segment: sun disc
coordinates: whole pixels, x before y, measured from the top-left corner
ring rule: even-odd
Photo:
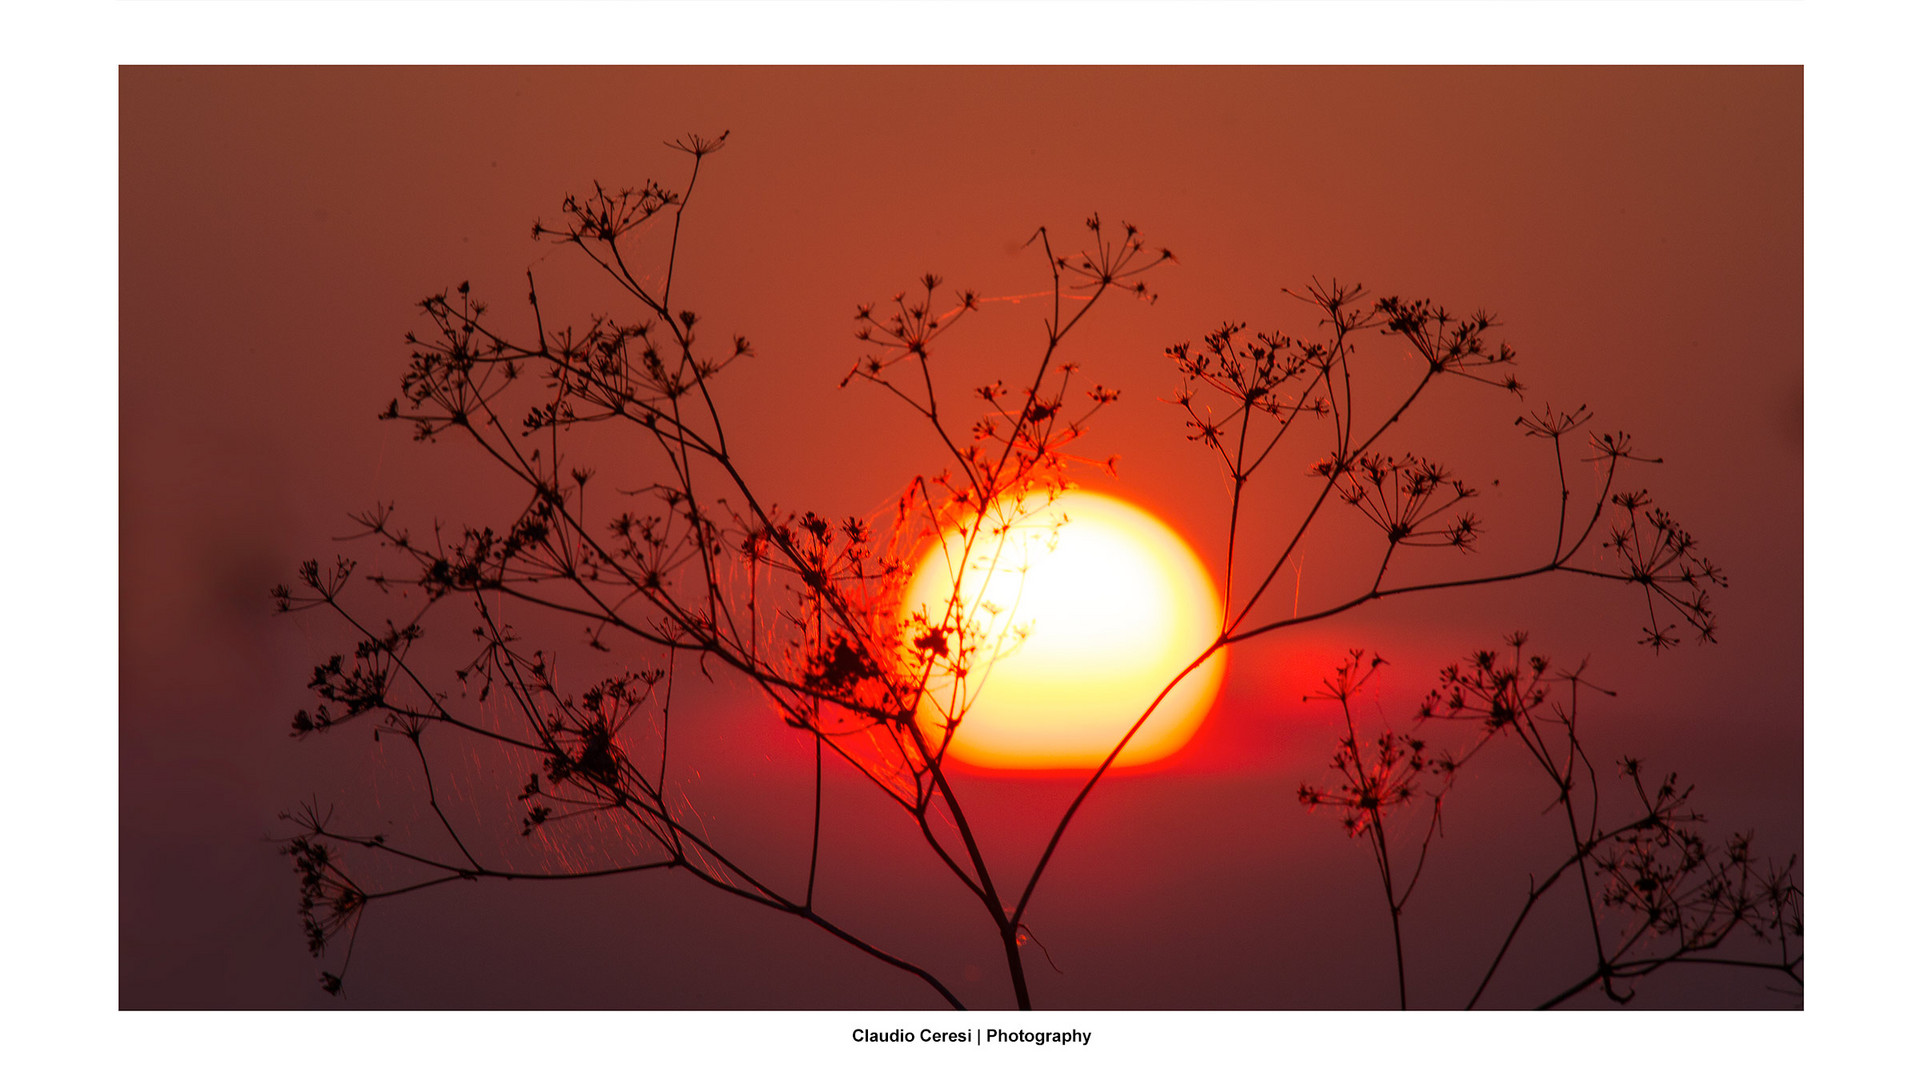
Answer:
[[[1214,586],[1198,559],[1178,534],[1150,514],[1118,498],[1074,490],[1024,515],[989,514],[989,522],[1013,521],[981,529],[970,551],[961,533],[952,531],[923,555],[907,590],[905,611],[922,615],[926,626],[968,626],[964,639],[976,646],[959,667],[931,678],[918,717],[922,731],[935,746],[951,732],[948,756],[976,766],[1011,769],[1090,768],[1098,765],[1170,681],[1214,641],[1222,614]],[[1204,718],[1223,676],[1224,654],[1217,652],[1169,693],[1123,751],[1116,764],[1134,766],[1159,759],[1184,746]]]

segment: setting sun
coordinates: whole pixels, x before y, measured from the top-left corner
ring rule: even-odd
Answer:
[[[1169,680],[1211,643],[1219,627],[1220,607],[1213,585],[1193,552],[1173,530],[1135,505],[1107,496],[1072,490],[1044,508],[1020,517],[998,537],[986,529],[965,561],[959,596],[980,648],[967,679],[931,682],[920,722],[933,740],[945,735],[946,716],[964,712],[947,752],[959,761],[992,768],[1090,768],[1098,765]],[[1217,653],[1170,694],[1117,760],[1119,765],[1137,765],[1166,757],[1186,743],[1201,723],[1221,681],[1225,656]],[[939,622],[961,560],[962,539],[953,532],[923,556],[907,591],[907,609]]]

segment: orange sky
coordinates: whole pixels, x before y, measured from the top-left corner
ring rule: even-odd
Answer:
[[[1798,69],[130,69],[121,77],[122,575],[122,1004],[322,1006],[294,921],[292,876],[257,840],[291,801],[369,770],[366,745],[294,744],[283,731],[329,628],[267,617],[266,589],[349,530],[345,514],[381,499],[453,519],[498,508],[469,458],[372,420],[396,388],[415,299],[464,279],[508,309],[530,265],[554,296],[585,280],[526,233],[568,190],[678,177],[662,139],[732,129],[689,217],[684,286],[709,320],[752,337],[760,356],[725,381],[723,405],[752,424],[741,458],[783,502],[840,516],[874,512],[934,456],[933,441],[869,387],[836,388],[855,354],[851,314],[933,270],[995,298],[1044,289],[1044,270],[1022,244],[1040,223],[1070,232],[1091,211],[1134,222],[1181,260],[1156,276],[1157,304],[1114,304],[1073,341],[1071,357],[1124,396],[1096,421],[1085,451],[1120,456],[1119,476],[1087,481],[1141,501],[1209,554],[1225,534],[1219,469],[1183,438],[1164,347],[1233,320],[1301,332],[1306,309],[1279,293],[1316,275],[1501,314],[1533,403],[1581,404],[1667,461],[1640,477],[1729,571],[1720,646],[1646,655],[1629,596],[1579,580],[1384,605],[1234,654],[1216,715],[1181,756],[1097,792],[1034,910],[1035,927],[1064,971],[1035,975],[1042,1003],[1096,1007],[1307,1007],[1377,1003],[1380,987],[1272,979],[1343,962],[1343,941],[1377,963],[1382,930],[1362,851],[1294,803],[1296,785],[1323,777],[1335,719],[1298,701],[1349,645],[1377,649],[1394,661],[1381,710],[1403,714],[1441,663],[1517,627],[1621,694],[1606,707],[1606,745],[1663,761],[1697,781],[1715,825],[1756,828],[1769,851],[1798,851],[1802,813],[1802,81]],[[846,1006],[893,1003],[912,991],[856,954],[682,884],[625,883],[417,904],[368,923],[352,1005]],[[1487,561],[1539,543],[1540,465],[1499,396],[1456,393],[1406,435],[1489,487]],[[873,856],[912,848],[897,821],[830,864],[841,910],[904,950],[924,937],[928,912],[971,918],[934,873],[879,881]],[[756,750],[705,779],[715,829],[740,826],[805,786],[783,734],[717,722],[708,750]],[[1039,335],[1034,304],[993,303],[949,346],[956,387],[1023,372]],[[1064,801],[1060,781],[969,776],[987,830],[1009,859],[1031,858],[1030,821]],[[967,991],[984,944],[959,928],[922,947]],[[1302,603],[1339,585],[1335,544],[1307,552]],[[1681,987],[1732,1005],[1770,1004],[1757,990],[1708,981]],[[592,957],[553,948],[555,918],[604,944]],[[1291,490],[1277,482],[1249,535],[1271,539]],[[867,828],[851,780],[834,789],[840,827]],[[189,877],[222,896],[217,910],[181,897]],[[1463,825],[1454,871],[1487,853]],[[1492,799],[1463,803],[1463,821],[1497,822]],[[641,968],[673,975],[641,986],[616,974]],[[501,972],[535,971],[538,998]]]

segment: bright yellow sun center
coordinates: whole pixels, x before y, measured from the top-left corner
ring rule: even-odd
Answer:
[[[1170,680],[1214,641],[1222,611],[1212,583],[1193,552],[1175,532],[1146,512],[1120,499],[1072,490],[1010,523],[981,528],[969,553],[963,533],[953,531],[923,557],[907,589],[907,612],[925,612],[928,626],[967,625],[971,653],[953,656],[963,671],[934,675],[919,715],[922,730],[936,744],[952,730],[948,754],[970,764],[995,768],[1090,768],[1098,765]],[[1199,726],[1220,684],[1225,655],[1218,653],[1181,682],[1128,744],[1116,764],[1136,765],[1162,758],[1183,746]],[[960,582],[957,614],[948,614],[956,573]]]

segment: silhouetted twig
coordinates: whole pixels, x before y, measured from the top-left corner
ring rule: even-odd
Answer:
[[[1421,725],[1436,718],[1469,722],[1470,739],[1460,748],[1434,752],[1429,738],[1384,730],[1369,744],[1359,739],[1349,706],[1352,695],[1382,661],[1355,651],[1318,696],[1341,704],[1347,731],[1332,760],[1342,779],[1336,787],[1301,784],[1299,798],[1307,808],[1339,807],[1349,833],[1367,838],[1387,898],[1395,939],[1401,1008],[1408,1007],[1401,915],[1428,855],[1443,798],[1469,762],[1495,743],[1517,743],[1545,779],[1555,808],[1565,823],[1566,856],[1543,875],[1530,875],[1524,900],[1466,1005],[1479,1004],[1539,901],[1564,880],[1579,883],[1585,935],[1592,944],[1592,968],[1540,1006],[1552,1007],[1595,985],[1618,1004],[1632,1000],[1634,983],[1671,964],[1709,964],[1782,974],[1797,988],[1801,981],[1799,891],[1792,865],[1757,867],[1747,833],[1713,845],[1698,832],[1704,818],[1689,807],[1691,792],[1669,773],[1650,789],[1639,759],[1623,758],[1619,769],[1634,802],[1626,816],[1605,824],[1601,782],[1579,730],[1580,689],[1596,690],[1580,670],[1555,671],[1545,656],[1525,653],[1526,634],[1513,634],[1505,651],[1483,650],[1445,669],[1414,720]],[[1393,854],[1386,841],[1386,818],[1393,806],[1424,800],[1433,808],[1413,875],[1401,892],[1393,891]],[[1778,952],[1778,960],[1723,954],[1736,929]]]

